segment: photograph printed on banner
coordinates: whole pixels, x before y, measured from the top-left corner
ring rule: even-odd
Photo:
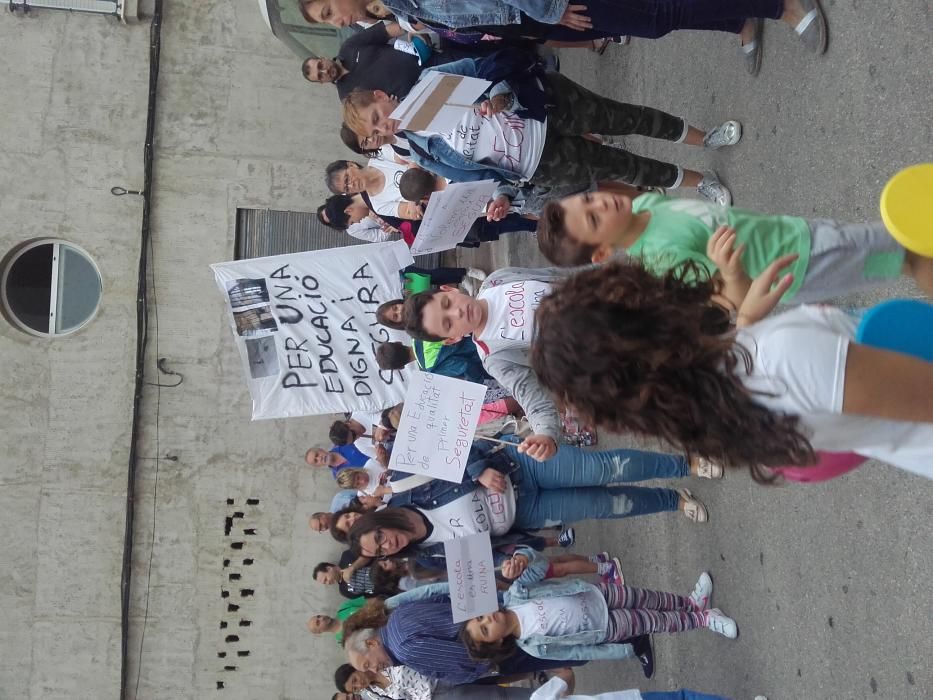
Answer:
[[[233,311],[234,319],[238,335],[245,337],[254,337],[260,335],[265,335],[278,330],[277,323],[269,305],[240,311]]]
[[[250,375],[254,379],[278,375],[280,367],[274,336],[269,336],[254,338],[248,338],[244,340],[246,349]]]
[[[254,279],[242,278],[227,283],[227,294],[232,308],[234,309],[253,306],[261,304],[269,304],[270,298],[266,282],[263,278]]]

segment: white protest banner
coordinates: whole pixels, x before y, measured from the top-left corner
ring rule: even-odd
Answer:
[[[474,102],[493,84],[489,81],[463,76],[428,71],[407,96],[389,116],[399,120],[399,129],[437,133],[445,133],[454,129],[467,111],[474,109]]]
[[[484,181],[454,183],[450,184],[443,190],[432,194],[420,226],[411,248],[411,253],[417,255],[435,253],[451,249],[464,240],[470,228],[479,216],[484,215],[485,207],[498,185],[493,179]]]
[[[226,299],[229,318],[244,367],[252,402],[252,419],[263,419],[354,411],[378,411],[403,400],[409,371],[380,371],[375,360],[375,349],[381,342],[404,339],[403,333],[385,328],[376,321],[375,311],[382,302],[402,297],[399,270],[414,262],[404,241],[397,241],[218,263],[211,266],[217,284]]]
[[[495,568],[489,532],[483,532],[445,541],[444,544],[451,603],[454,623],[462,622],[483,614],[494,612],[499,609],[495,576]]]
[[[467,458],[472,444],[486,390],[485,385],[423,372],[413,372],[409,379],[403,410],[389,464],[390,469],[458,483],[462,480]]]

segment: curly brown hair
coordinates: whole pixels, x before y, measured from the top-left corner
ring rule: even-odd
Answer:
[[[658,277],[632,262],[613,262],[572,276],[541,302],[536,314],[536,337],[531,350],[531,363],[541,383],[586,420],[616,432],[628,431],[660,437],[691,454],[722,462],[728,466],[752,465],[752,475],[757,481],[772,482],[767,466],[812,464],[816,460],[813,448],[800,429],[798,416],[775,413],[754,400],[754,393],[745,387],[738,375],[752,371],[752,359],[748,350],[735,342],[728,313],[712,301],[719,285],[691,263]]]

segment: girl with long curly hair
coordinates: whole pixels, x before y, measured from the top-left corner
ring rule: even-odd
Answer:
[[[852,451],[933,478],[933,363],[854,342],[857,320],[839,309],[821,306],[802,306],[765,319],[794,279],[781,273],[795,258],[787,255],[773,263],[754,280],[738,309],[734,329],[718,284],[690,265],[656,278],[637,264],[616,262],[576,274],[541,302],[536,315],[537,333],[530,356],[541,383],[562,402],[599,427],[661,437],[690,454],[733,466],[750,465],[757,480],[772,480],[768,467],[814,464],[815,450]]]

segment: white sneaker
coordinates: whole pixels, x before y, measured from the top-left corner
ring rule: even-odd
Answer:
[[[700,478],[711,479],[721,479],[723,476],[723,466],[699,456],[697,459],[697,472],[696,476]]]
[[[727,616],[718,609],[710,609],[706,611],[706,628],[730,639],[736,639],[738,635],[737,625],[735,621]]]
[[[683,515],[689,520],[695,523],[706,523],[708,520],[708,512],[704,504],[693,496],[689,490],[685,489],[678,489],[678,494],[685,502],[685,506],[682,511]]]
[[[712,172],[708,172],[703,175],[702,181],[697,185],[697,192],[703,197],[721,206],[731,206],[732,202],[732,196],[730,190],[721,182],[716,174]]]
[[[482,270],[478,268],[467,268],[466,276],[481,282],[487,278],[487,274]]]
[[[695,609],[701,611],[708,610],[713,589],[713,584],[711,578],[707,572],[702,572],[689,598]]]

